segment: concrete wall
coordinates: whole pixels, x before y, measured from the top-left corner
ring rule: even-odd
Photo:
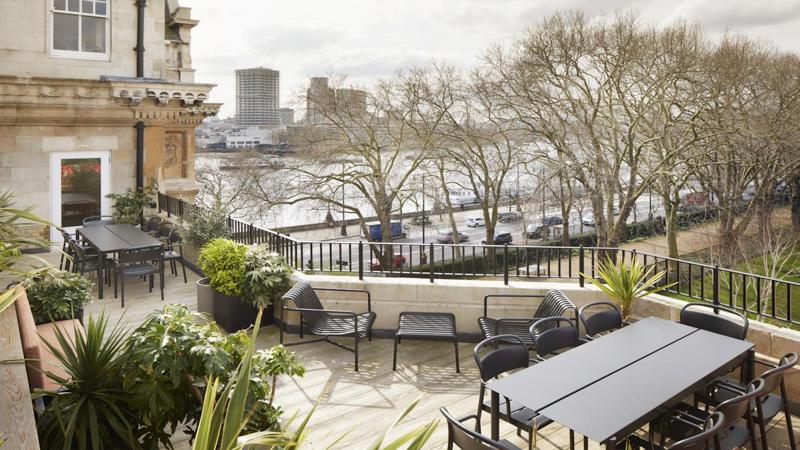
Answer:
[[[354,277],[297,274],[296,278],[308,281],[315,287],[366,289],[372,294],[372,309],[377,315],[375,326],[378,335],[388,335],[396,328],[398,315],[402,311],[438,311],[455,313],[459,334],[466,338],[474,338],[479,334],[478,319],[483,313],[483,297],[488,294],[543,294],[552,289],[560,289],[578,307],[594,301],[608,299],[598,288],[588,285],[581,289],[576,282],[541,282],[511,281],[507,287],[501,281],[465,280],[438,280],[434,283],[421,279],[368,277],[361,281]],[[747,339],[754,343],[760,359],[775,362],[782,356],[791,351],[800,351],[800,332],[751,320]],[[684,302],[659,295],[654,295],[634,302],[633,311],[635,317],[653,316],[676,321]],[[489,314],[494,317],[530,317],[536,307],[523,299],[505,299],[499,302],[490,304]],[[358,295],[320,291],[319,295],[326,307],[359,312],[367,310],[365,301],[352,300]],[[795,402],[800,401],[800,368],[794,368],[787,377],[790,398]],[[297,324],[297,316],[288,316],[287,324]],[[763,367],[756,365],[757,372],[764,371]],[[800,408],[795,408],[796,414]]]
[[[133,49],[136,45],[137,10],[134,2],[129,0],[121,1],[110,0],[110,57],[108,61],[97,61],[76,59],[56,58],[50,55],[50,28],[52,0],[2,0],[0,4],[0,17],[4,18],[0,31],[0,74],[21,76],[90,79],[97,79],[102,75],[136,77],[135,53]],[[144,77],[159,78],[165,75],[165,47],[164,43],[165,17],[164,0],[148,0],[146,11],[144,69]]]

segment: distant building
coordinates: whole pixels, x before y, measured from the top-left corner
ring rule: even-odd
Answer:
[[[280,108],[279,112],[280,114],[280,118],[281,126],[285,127],[289,125],[294,125],[294,109],[290,108]]]
[[[306,122],[313,124],[325,122],[325,116],[324,111],[329,108],[332,108],[335,103],[335,91],[329,87],[327,77],[312,77],[307,92]]]
[[[262,136],[244,135],[238,136],[228,136],[226,139],[226,149],[244,148],[248,148],[257,146],[262,144]]]
[[[236,111],[237,123],[241,126],[262,126],[277,128],[282,124],[279,109],[279,71],[266,68],[259,67],[255,68],[236,70]]]
[[[341,88],[335,90],[336,102],[337,107],[343,109],[353,116],[365,114],[367,110],[367,96],[365,91],[351,88]]]

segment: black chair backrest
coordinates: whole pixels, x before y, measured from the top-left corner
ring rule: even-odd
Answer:
[[[720,412],[714,412],[707,420],[703,431],[686,439],[679,441],[670,446],[667,450],[704,450],[710,448],[714,448],[714,438],[722,431],[725,420],[725,415]]]
[[[156,231],[159,225],[162,221],[163,220],[162,218],[158,216],[154,216],[149,219],[145,224],[145,230],[143,231]]]
[[[579,334],[577,329],[574,325],[572,320],[562,317],[551,317],[538,320],[530,328],[530,333],[535,345],[537,353],[541,358],[545,355],[552,354],[564,349],[572,348],[580,344]]]
[[[81,245],[79,245],[77,241],[65,233],[64,238],[67,243],[69,247],[69,251],[76,259],[81,260],[86,259],[86,253]]]
[[[504,443],[495,441],[472,430],[450,414],[446,408],[442,407],[440,411],[447,421],[448,431],[448,449],[452,449],[453,444],[462,450],[520,450],[516,447],[510,446]]]
[[[552,290],[547,293],[535,312],[534,317],[539,318],[562,316],[567,311],[576,309],[575,305],[559,290]]]
[[[714,412],[721,412],[725,418],[721,421],[723,430],[734,425],[738,420],[746,414],[750,414],[751,400],[764,394],[765,390],[765,384],[763,378],[758,378],[750,383],[747,387],[747,392],[737,397],[725,401],[721,403],[714,408]]]
[[[83,226],[97,226],[114,224],[116,222],[112,216],[91,216],[84,218],[82,222]]]
[[[618,329],[623,326],[622,314],[616,305],[610,302],[602,301],[587,304],[579,309],[578,314],[587,336],[593,336]]]
[[[175,244],[179,244],[183,242],[183,237],[181,232],[179,228],[175,227],[169,234],[168,241],[168,243],[173,245]]]
[[[484,340],[477,344],[474,349],[474,355],[482,381],[487,381],[501,374],[516,369],[529,367],[529,354],[527,346],[519,337],[512,335],[499,335]],[[490,346],[491,350],[483,354],[483,349]],[[494,348],[499,344],[509,344],[501,346]]]
[[[168,238],[170,234],[175,227],[172,223],[167,221],[163,221],[158,225],[157,232],[157,237],[162,238]]]
[[[780,385],[786,372],[797,364],[798,360],[798,352],[791,352],[782,357],[777,367],[771,369],[763,373],[761,376],[765,383],[764,395],[768,394],[776,390]]]
[[[163,247],[151,247],[146,249],[123,251],[119,252],[118,256],[118,260],[121,264],[128,265],[140,263],[150,263],[153,261],[163,261]]]
[[[324,310],[324,308],[312,287],[307,282],[299,282],[288,291],[283,297],[284,300],[291,300],[297,308],[317,310]],[[304,311],[302,315],[306,323],[310,325],[314,324],[324,316],[325,312],[312,312]]]
[[[680,323],[733,338],[742,340],[746,339],[749,326],[749,321],[744,315],[732,309],[716,305],[701,303],[688,303],[681,309],[680,316]]]

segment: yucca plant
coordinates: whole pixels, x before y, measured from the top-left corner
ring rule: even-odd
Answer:
[[[231,376],[223,391],[218,393],[219,380],[213,377],[209,382],[204,396],[203,411],[197,429],[193,450],[238,450],[248,446],[278,450],[300,450],[307,434],[309,423],[316,408],[316,405],[294,431],[266,431],[255,433],[239,438],[247,423],[250,412],[245,411],[256,339],[262,318],[263,308],[258,313],[250,343],[239,367]],[[386,435],[403,419],[408,415],[419,401],[412,402],[386,431],[380,435],[376,439],[367,449],[372,450],[397,450],[407,443],[406,450],[420,450],[430,438],[438,422],[433,421],[404,434],[385,445]],[[347,435],[343,435],[328,448],[333,447]],[[289,420],[289,427],[293,420]]]
[[[597,272],[597,279],[582,273],[583,277],[590,279],[592,283],[604,292],[619,305],[624,321],[628,320],[631,314],[632,304],[635,299],[665,290],[673,285],[669,284],[658,286],[667,271],[655,272],[656,266],[646,267],[634,258],[629,262],[620,261],[616,262],[608,257],[600,263]]]
[[[42,340],[66,372],[66,376],[57,375],[46,367],[42,368],[48,377],[62,386],[60,390],[36,392],[35,397],[50,400],[38,423],[40,441],[48,443],[48,448],[77,449],[121,449],[138,447],[133,432],[136,416],[128,407],[128,393],[124,390],[122,381],[127,333],[118,323],[107,333],[107,316],[102,315],[98,318],[90,317],[84,334],[76,325],[74,341],[58,327],[54,327],[56,342],[52,343]]]

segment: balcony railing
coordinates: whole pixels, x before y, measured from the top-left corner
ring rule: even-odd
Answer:
[[[551,278],[575,280],[583,288],[587,277],[595,278],[600,262],[608,257],[620,258],[624,261],[635,259],[646,266],[665,271],[661,284],[670,286],[664,292],[686,299],[724,305],[762,319],[771,319],[782,324],[800,325],[800,312],[793,311],[793,292],[800,292],[800,283],[679,259],[619,248],[515,245],[484,245],[462,244],[305,241],[229,217],[227,221],[231,239],[242,244],[267,244],[284,257],[288,264],[300,271],[357,274],[361,280],[365,275],[428,278],[432,283],[437,279],[475,277],[502,278],[506,285],[510,279],[538,279]],[[171,216],[184,217],[191,205],[184,201],[160,193],[158,199],[159,211]]]

